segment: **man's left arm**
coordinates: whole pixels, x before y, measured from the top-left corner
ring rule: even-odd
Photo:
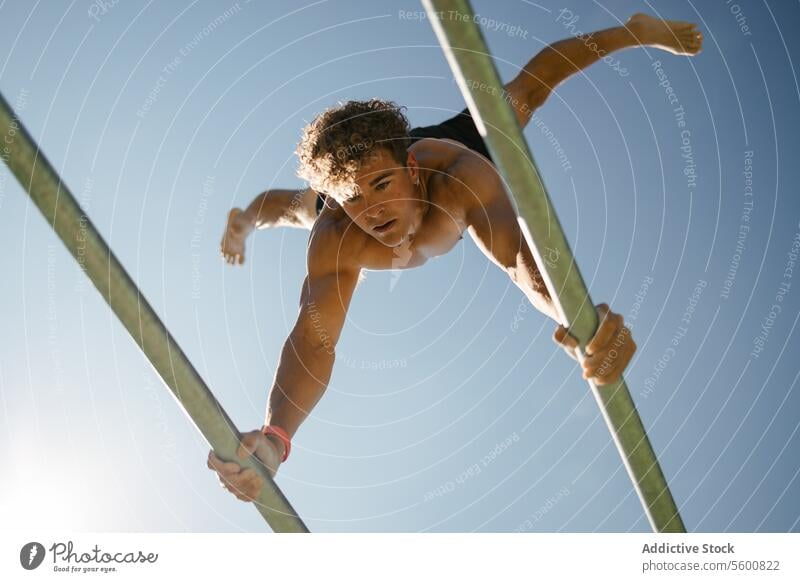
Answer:
[[[472,202],[467,210],[468,231],[476,244],[488,258],[506,272],[536,308],[559,324],[552,338],[577,360],[577,343],[560,321],[552,299],[519,224],[513,207],[505,191],[500,177],[495,172],[477,171],[470,168],[459,173],[464,195]],[[603,303],[597,306],[600,323],[597,331],[586,347],[586,356],[581,363],[584,377],[601,385],[610,383],[618,379],[632,357],[636,347],[629,330],[624,324],[622,316],[613,312]]]

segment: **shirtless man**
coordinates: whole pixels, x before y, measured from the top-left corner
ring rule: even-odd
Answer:
[[[323,394],[329,382],[335,358],[335,349],[361,270],[414,268],[452,249],[466,230],[490,260],[503,269],[537,309],[558,322],[552,301],[517,222],[516,215],[469,113],[465,110],[440,125],[410,130],[402,109],[390,102],[377,100],[351,101],[323,112],[306,127],[297,151],[300,162],[299,175],[311,185],[306,190],[270,190],[258,196],[245,210],[231,209],[220,249],[228,264],[243,264],[246,238],[253,229],[283,226],[311,229],[307,252],[307,275],[302,286],[298,319],[284,346],[269,397],[266,425],[243,435],[238,458],[254,454],[274,475],[289,453],[292,437]],[[505,86],[507,101],[513,106],[522,127],[560,82],[614,51],[639,45],[662,49],[677,55],[696,55],[701,49],[702,35],[692,23],[661,20],[637,13],[622,26],[593,33],[591,39],[573,38],[551,44],[530,60],[517,77]],[[635,344],[621,317],[602,304],[597,306],[601,325],[586,349],[582,376],[601,385],[617,380],[635,352]],[[243,469],[235,462],[224,462],[210,451],[207,466],[218,473],[221,484],[242,501],[252,501],[259,493],[263,482],[252,469]],[[575,341],[560,324],[553,338],[575,359]]]

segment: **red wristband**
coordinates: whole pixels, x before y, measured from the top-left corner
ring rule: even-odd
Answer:
[[[289,455],[291,448],[291,440],[285,430],[280,427],[271,425],[265,425],[262,429],[262,433],[266,435],[272,434],[278,437],[283,442],[285,449],[281,462],[285,462]]]

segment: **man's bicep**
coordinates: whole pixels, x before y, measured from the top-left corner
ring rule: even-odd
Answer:
[[[496,264],[507,271],[516,267],[519,252],[528,250],[514,209],[506,193],[499,176],[482,176],[474,187],[481,189],[467,215],[468,230],[475,243],[486,256]]]
[[[515,211],[498,176],[496,180],[484,178],[476,180],[476,184],[484,189],[481,192],[481,203],[471,208],[468,214],[469,231],[476,244],[486,256],[506,272],[511,279],[526,295],[538,309],[556,320],[555,312],[542,276],[523,233]]]
[[[292,333],[299,336],[308,344],[332,350],[338,342],[359,274],[357,270],[342,270],[318,275],[309,273],[304,281],[301,294],[298,318]]]

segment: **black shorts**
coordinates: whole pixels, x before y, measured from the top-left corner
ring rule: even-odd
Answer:
[[[437,125],[413,128],[409,133],[412,143],[424,138],[444,138],[454,140],[492,160],[489,152],[468,110],[464,109],[454,116]],[[317,196],[316,211],[318,215],[324,204],[325,196],[321,194]]]

